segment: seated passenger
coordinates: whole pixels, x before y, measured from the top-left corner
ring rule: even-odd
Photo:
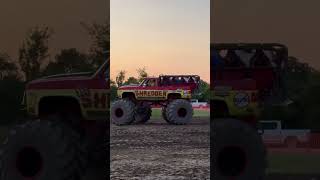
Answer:
[[[219,53],[215,50],[213,50],[211,54],[212,62],[213,69],[216,69],[220,67],[223,67],[224,62],[222,58]]]
[[[154,79],[150,79],[148,83],[148,86],[152,87],[156,86],[156,81]]]
[[[255,54],[250,61],[250,66],[253,67],[270,67],[271,65],[270,59],[266,56],[262,49],[257,49]]]
[[[228,50],[228,51],[224,59],[225,63],[225,67],[244,67],[245,65],[242,61],[239,56],[238,57],[234,50]]]

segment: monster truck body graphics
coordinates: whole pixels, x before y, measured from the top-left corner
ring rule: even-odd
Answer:
[[[153,100],[167,100],[169,95],[172,94],[176,94],[180,95],[181,98],[186,99],[190,99],[191,97],[191,90],[187,90],[177,89],[169,90],[145,89],[140,89],[130,90],[128,89],[126,90],[123,89],[118,91],[118,97],[122,97],[123,93],[133,93],[136,99],[139,100],[148,100],[146,99]]]
[[[107,114],[109,110],[109,87],[110,87],[108,78],[105,77],[105,74],[107,66],[107,62],[102,65],[97,72],[93,73],[87,73],[67,74],[50,76],[29,82],[27,85],[24,98],[24,102],[26,107],[27,112],[32,116],[38,117],[41,112],[39,112],[41,108],[42,102],[48,99],[54,100],[60,98],[68,98],[73,100],[79,105],[81,112],[82,117],[87,120],[94,120],[103,118],[105,119]]]
[[[135,99],[138,100],[162,101],[164,101],[170,98],[170,95],[174,95],[179,97],[183,99],[191,99],[192,94],[197,87],[199,81],[198,76],[191,75],[189,77],[185,75],[181,76],[174,75],[176,76],[159,76],[159,78],[145,78],[140,85],[133,85],[123,86],[119,88],[117,94],[119,98],[122,98],[124,95],[129,93],[134,95]],[[163,78],[169,78],[174,77],[180,78],[180,82],[173,82],[172,79],[167,82],[164,82]],[[192,83],[187,81],[193,78],[194,80]],[[153,85],[147,84],[151,81],[153,81]]]
[[[222,92],[217,91],[213,91],[212,94],[215,98],[212,98],[217,101],[226,102],[229,111],[229,115],[235,117],[241,117],[258,116],[260,112],[259,109],[257,99],[257,91],[251,90],[243,90],[241,91],[231,90],[227,92],[227,96],[226,93],[222,94]]]

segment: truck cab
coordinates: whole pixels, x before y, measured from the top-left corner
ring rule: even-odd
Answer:
[[[117,93],[119,98],[126,98],[128,97],[140,101],[166,101],[171,98],[191,99],[192,94],[197,87],[199,82],[200,78],[199,76],[191,75],[161,75],[158,77],[148,77],[143,80],[139,85],[128,85],[119,87]]]

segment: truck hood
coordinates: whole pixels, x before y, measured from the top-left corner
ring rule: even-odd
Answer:
[[[76,77],[74,78],[81,77],[89,77],[94,73],[90,72],[79,72],[81,73],[77,73],[61,74],[53,75],[40,78],[41,79],[56,79],[70,77]]]
[[[129,85],[125,85],[118,88],[120,90],[129,89],[133,89],[140,88],[139,84],[131,84]]]
[[[59,74],[50,76],[46,76],[29,82],[28,84],[32,84],[42,82],[48,82],[64,80],[74,80],[85,79],[89,78],[92,74],[92,72],[83,72],[81,73],[77,73],[63,74]]]
[[[51,76],[43,77],[39,79],[34,80],[28,83],[26,88],[29,89],[71,89],[85,87],[93,87],[93,88],[98,86],[100,89],[101,85],[101,80],[95,79],[92,78],[92,73],[87,72],[85,73],[80,73],[64,74],[60,74]]]

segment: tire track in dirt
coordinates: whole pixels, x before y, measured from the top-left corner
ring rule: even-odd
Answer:
[[[209,118],[194,118],[192,124],[180,126],[169,125],[161,119],[152,119],[147,124],[141,125],[117,126],[111,125],[111,137],[110,141],[111,155],[111,179],[209,179],[210,169],[210,164],[209,160],[210,156]]]

